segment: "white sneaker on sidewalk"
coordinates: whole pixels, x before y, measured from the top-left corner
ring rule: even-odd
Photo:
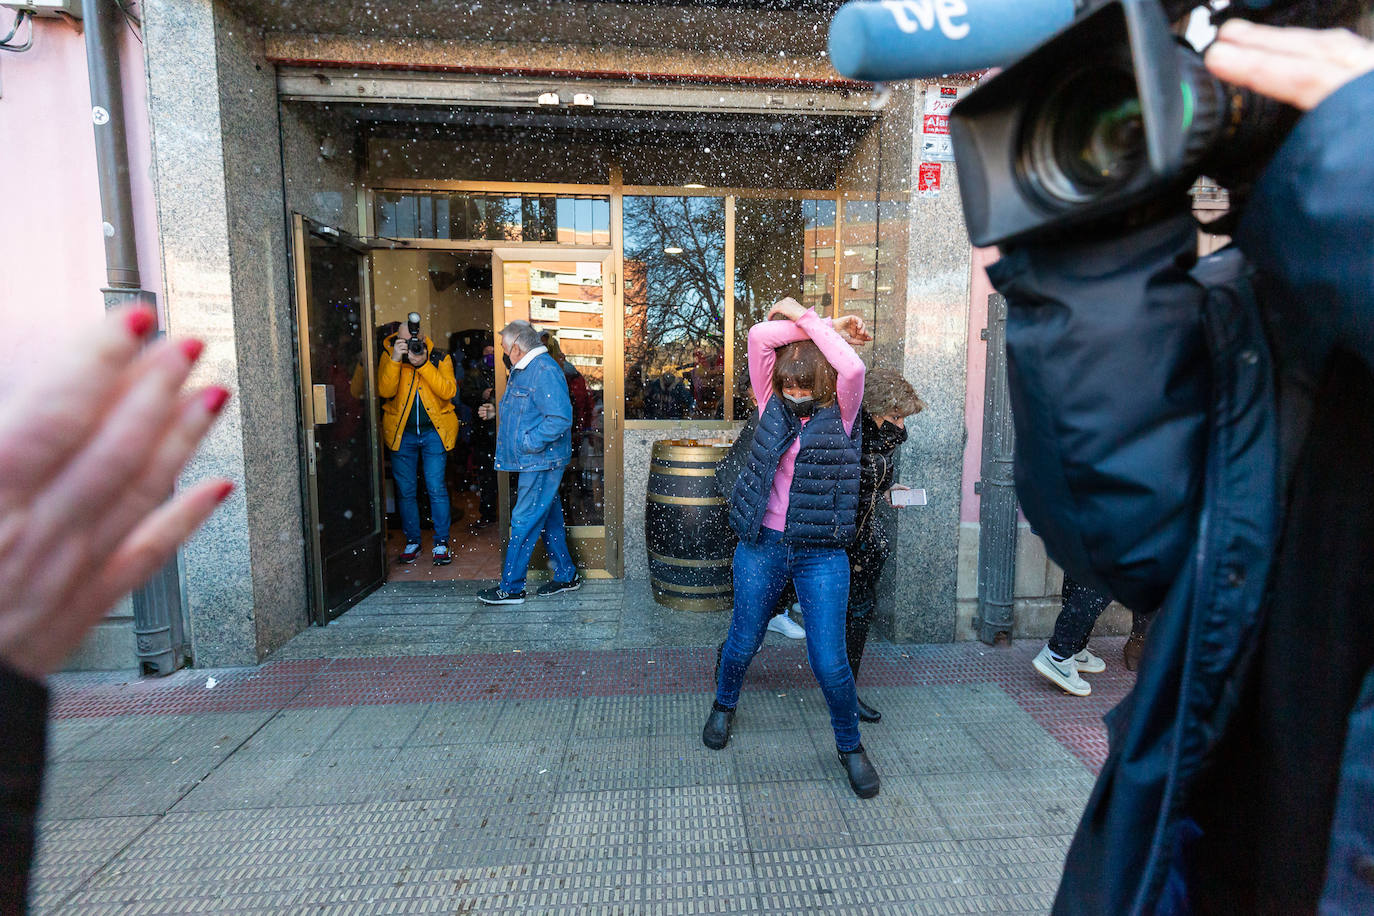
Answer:
[[[1093,674],[1105,671],[1106,665],[1104,660],[1085,648],[1085,649],[1073,657],[1076,669],[1081,674]]]
[[[769,622],[766,630],[778,633],[790,639],[804,639],[806,635],[804,628],[792,620],[788,614],[784,612],[773,617]]]
[[[1091,694],[1091,686],[1079,675],[1074,657],[1059,662],[1045,645],[1033,661],[1033,667],[1045,677],[1067,692],[1076,696],[1085,697]]]

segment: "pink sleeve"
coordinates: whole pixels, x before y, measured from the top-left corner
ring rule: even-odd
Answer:
[[[837,373],[836,396],[846,432],[851,432],[862,405],[866,367],[856,352],[833,328],[830,322],[817,316],[814,310],[808,310],[795,324],[811,338]],[[752,368],[752,349],[751,345],[751,372]]]
[[[776,359],[776,349],[787,344],[807,339],[807,335],[796,322],[784,320],[764,320],[753,325],[748,332],[748,355],[750,378],[760,415],[772,393],[772,374]]]

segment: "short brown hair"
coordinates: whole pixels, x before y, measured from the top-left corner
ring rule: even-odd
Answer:
[[[835,402],[837,373],[814,342],[809,339],[788,344],[778,349],[772,375],[772,381],[775,393],[781,395],[784,387],[793,386],[809,390],[819,406],[828,406]]]
[[[912,385],[898,372],[888,369],[874,368],[866,374],[863,402],[863,409],[872,416],[896,416],[905,417],[919,413],[927,406],[916,393]]]

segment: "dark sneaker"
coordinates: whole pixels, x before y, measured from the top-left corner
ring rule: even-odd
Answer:
[[[407,543],[399,557],[399,562],[406,564],[412,563],[418,558],[421,548],[420,543]]]
[[[571,580],[562,582],[556,581],[552,581],[540,586],[537,590],[536,597],[546,597],[558,594],[562,592],[574,591],[580,588],[583,583],[583,578],[576,574]]]
[[[713,703],[713,706],[703,729],[703,742],[709,749],[718,750],[723,749],[728,743],[734,711]]]
[[[507,592],[498,586],[478,591],[476,596],[479,601],[489,605],[522,604],[526,599],[526,592],[522,590],[518,592]]]
[[[870,798],[879,794],[880,779],[861,745],[851,752],[839,751],[839,758],[854,793],[860,798]]]
[[[452,556],[446,544],[434,545],[432,553],[434,566],[444,566],[449,565],[452,561]]]

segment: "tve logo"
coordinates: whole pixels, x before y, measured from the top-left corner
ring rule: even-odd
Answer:
[[[946,38],[957,41],[969,35],[970,27],[967,23],[954,21],[969,14],[965,0],[881,0],[881,5],[893,15],[897,27],[906,33],[914,33],[920,30],[933,31],[937,25]]]

